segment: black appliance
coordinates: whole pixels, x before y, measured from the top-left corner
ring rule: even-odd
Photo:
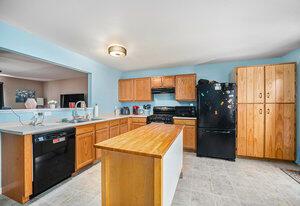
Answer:
[[[121,115],[129,115],[130,114],[130,110],[129,107],[122,107],[121,110]]]
[[[236,85],[233,83],[224,83],[210,82],[207,80],[199,80],[197,87],[197,107],[198,113],[197,128],[198,126],[197,156],[212,157],[231,160],[235,160],[236,136]]]
[[[154,88],[150,91],[152,91],[152,94],[156,94],[169,93],[175,93],[175,88]]]
[[[153,115],[148,116],[147,119],[147,124],[151,123],[152,122],[159,122],[167,124],[173,124],[173,117],[175,114],[175,107],[163,106],[156,106],[154,107],[153,108]]]
[[[180,117],[196,117],[197,113],[196,115],[196,107],[192,106],[175,106],[175,116]]]
[[[60,97],[60,107],[63,108],[69,108],[69,103],[72,102],[77,103],[75,102],[81,101],[85,101],[84,94],[61,94]],[[77,106],[81,107],[81,104],[82,103],[79,103],[80,105]]]
[[[43,192],[65,179],[71,176],[71,175],[75,170],[75,130],[76,129],[72,128],[56,131],[40,134],[33,135],[33,197]]]
[[[3,109],[4,105],[4,93],[3,86],[3,82],[0,82],[0,109]]]

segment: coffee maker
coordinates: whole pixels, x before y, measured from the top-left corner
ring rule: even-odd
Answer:
[[[133,113],[134,115],[138,115],[139,113],[139,106],[133,106]]]

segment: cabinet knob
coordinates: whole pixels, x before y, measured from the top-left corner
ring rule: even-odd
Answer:
[[[262,93],[259,93],[259,98],[262,98]]]
[[[262,114],[262,109],[259,109],[259,114]]]
[[[268,107],[267,112],[268,115],[270,113],[270,109]]]
[[[267,96],[268,99],[270,97],[270,93],[268,91]]]

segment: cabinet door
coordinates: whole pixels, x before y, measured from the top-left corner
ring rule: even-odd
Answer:
[[[237,138],[237,154],[242,156],[263,157],[264,155],[264,104],[239,104],[238,107]]]
[[[282,159],[287,160],[295,160],[295,104],[266,104],[266,122],[265,153],[265,157],[270,158]]]
[[[283,89],[284,91],[284,95],[283,100],[284,98],[284,103],[295,103],[295,80],[296,70],[295,72],[296,67],[295,64],[284,64],[284,78],[283,83],[284,81]]]
[[[263,103],[264,101],[264,67],[243,67],[237,69],[237,75],[238,103]]]
[[[109,131],[110,135],[110,138],[112,138],[119,135],[119,125],[115,126],[110,127],[110,133]]]
[[[149,78],[137,78],[139,79],[134,79],[134,93],[135,101],[152,101],[151,86],[151,79]]]
[[[162,87],[167,88],[174,88],[175,86],[175,76],[163,76],[162,79]]]
[[[103,129],[96,131],[96,136],[95,140],[96,138],[95,142],[96,144],[105,140],[109,139],[109,130],[110,129],[107,128]],[[98,161],[101,157],[101,149],[96,149],[96,159],[98,159]]]
[[[118,87],[119,101],[133,101],[134,99],[133,81],[133,80],[134,79],[123,79],[118,81]]]
[[[127,124],[123,124],[121,125],[120,126],[120,134],[122,134],[128,132],[128,125]]]
[[[131,130],[133,130],[143,126],[147,124],[145,123],[131,123]]]
[[[295,103],[295,65],[293,64],[282,64],[280,65],[274,65],[266,66],[265,72],[266,74],[266,103]]]
[[[81,135],[76,135],[76,171],[81,168],[93,162],[94,158],[95,151],[93,145],[94,147],[94,132],[89,132],[91,133],[79,134]]]
[[[191,150],[196,151],[196,127],[194,126],[185,126],[183,132],[183,145],[184,149],[188,149]]]
[[[245,67],[241,68],[237,68],[236,75],[237,75],[236,80],[237,78],[237,95],[238,103],[247,103],[247,68]]]
[[[178,75],[175,77],[176,83],[175,92],[175,96],[176,100],[181,101],[192,101],[196,100],[196,75],[194,74],[191,74],[187,75]]]
[[[151,77],[151,88],[161,88],[162,86],[162,78],[160,77]]]

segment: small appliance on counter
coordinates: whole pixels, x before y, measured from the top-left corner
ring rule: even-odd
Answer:
[[[173,124],[173,117],[175,114],[175,107],[163,106],[155,106],[153,109],[153,115],[148,116],[147,119],[147,124],[151,123],[152,122],[159,122],[167,124]]]
[[[197,113],[196,115],[196,107],[194,106],[175,106],[175,116],[178,117],[196,117]]]
[[[151,111],[151,105],[149,104],[145,104],[147,105],[143,105],[144,113],[144,115],[149,116]]]
[[[133,106],[133,113],[134,115],[138,115],[139,113],[139,106]]]
[[[236,85],[233,83],[223,83],[211,82],[207,80],[199,80],[197,87],[197,100],[198,120],[197,125],[198,129],[197,156],[204,157],[212,157],[230,160],[235,160],[236,132]]]
[[[114,111],[114,115],[117,116],[119,116],[121,112],[121,109],[117,107],[115,107]]]
[[[130,111],[129,107],[122,107],[121,110],[121,115],[130,115]]]

